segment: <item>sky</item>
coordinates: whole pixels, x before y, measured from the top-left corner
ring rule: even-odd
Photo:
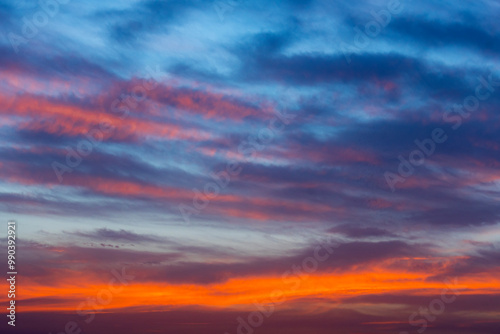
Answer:
[[[500,326],[500,61],[500,3],[494,0],[464,1],[363,0],[359,1],[283,0],[151,1],[0,0],[0,217],[17,222],[17,316],[15,328],[2,320],[2,333],[111,333],[193,333],[250,334],[357,333],[495,334]],[[0,247],[7,250],[7,239],[2,232]],[[7,293],[0,294],[1,305],[8,305]],[[6,255],[1,268],[7,272]]]

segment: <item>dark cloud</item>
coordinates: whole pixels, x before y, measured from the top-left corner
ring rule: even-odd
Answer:
[[[437,19],[433,20],[425,17],[420,17],[411,16],[407,17],[395,17],[387,28],[399,37],[408,40],[413,40],[419,44],[426,47],[438,47],[447,48],[456,46],[464,48],[473,48],[480,52],[489,53],[492,55],[499,52],[500,40],[495,32],[483,26],[479,17],[472,18],[470,17],[464,22],[447,22]]]
[[[343,224],[330,229],[327,231],[334,233],[339,233],[351,238],[357,238],[378,237],[396,237],[397,235],[388,231],[387,230],[375,227],[362,227],[349,224]]]
[[[89,232],[65,232],[73,235],[86,238],[97,241],[120,242],[132,242],[136,243],[147,242],[160,242],[163,240],[161,238],[151,235],[143,235],[121,229],[122,230],[113,230],[106,228],[102,228]]]
[[[267,275],[275,275],[279,276],[291,269],[292,265],[301,266],[303,261],[308,257],[313,256],[315,247],[297,251],[294,256],[275,258],[250,258],[243,262],[225,263],[180,262],[175,264],[157,268],[142,277],[144,280],[164,281],[178,284],[188,282],[199,284],[207,284],[220,283],[232,278]],[[390,258],[409,255],[422,254],[426,253],[426,247],[408,244],[398,241],[390,241],[388,242],[354,242],[341,244],[325,262],[318,267],[318,272],[338,272],[345,271],[362,264],[367,265]]]
[[[162,32],[170,26],[177,22],[183,22],[179,19],[188,14],[190,10],[196,9],[200,10],[210,8],[207,3],[197,0],[192,0],[180,2],[172,1],[160,1],[148,0],[134,4],[131,8],[123,10],[114,10],[104,11],[96,13],[97,18],[116,22],[111,24],[109,33],[112,40],[122,45],[134,46],[141,42],[146,38],[148,34]]]
[[[447,270],[441,274],[428,278],[431,280],[441,280],[445,277],[461,277],[464,279],[471,275],[475,275],[488,272],[494,272],[498,273],[500,270],[500,250],[496,249],[480,249],[476,254],[472,254],[466,258],[456,262],[447,268]]]
[[[45,332],[61,330],[68,321],[76,321],[82,329],[91,329],[93,333],[100,334],[108,333],[113,330],[136,334],[168,328],[166,333],[198,333],[201,327],[208,333],[236,333],[240,323],[236,320],[240,317],[245,318],[256,309],[242,311],[214,309],[197,307],[185,307],[166,310],[157,310],[153,312],[139,312],[132,318],[131,313],[137,310],[131,309],[126,312],[108,312],[98,314],[92,323],[86,325],[84,317],[70,316],[66,313],[54,313],[48,322],[45,313],[25,312],[25,319],[30,320],[20,323],[20,328],[15,328],[22,334],[27,334],[40,329]],[[312,330],[316,333],[323,334],[331,333],[333,327],[338,334],[348,334],[353,332],[381,334],[389,332],[411,331],[421,328],[408,325],[408,313],[402,313],[392,318],[367,314],[348,309],[337,308],[333,306],[329,311],[317,313],[308,312],[300,317],[296,316],[297,310],[285,311],[277,309],[269,318],[265,318],[263,326],[258,328],[261,333],[265,334],[278,333],[282,331],[299,333]],[[448,313],[443,314],[425,330],[431,334],[451,333],[470,334],[486,334],[493,333],[500,324],[497,320],[488,320],[487,315],[475,314],[465,318],[453,313]],[[417,311],[419,305],[413,305]]]

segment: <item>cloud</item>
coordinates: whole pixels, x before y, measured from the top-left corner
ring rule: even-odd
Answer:
[[[130,231],[122,230],[113,230],[106,228],[102,228],[89,232],[65,232],[73,235],[97,241],[120,242],[132,242],[136,243],[147,242],[160,242],[163,240],[161,238],[151,235],[141,235]]]
[[[350,224],[343,224],[330,229],[329,228],[329,232],[334,233],[339,233],[351,238],[356,238],[379,237],[396,237],[396,234],[390,232],[384,229],[379,228],[375,227],[366,227],[354,226]]]
[[[473,48],[479,52],[483,52],[492,55],[500,51],[498,46],[500,41],[497,36],[487,29],[480,21],[473,17],[469,17],[460,22],[448,22],[437,19],[431,19],[421,16],[413,16],[409,17],[395,17],[388,27],[392,33],[408,40],[412,40],[421,45],[436,47],[449,48],[456,46],[465,49]]]

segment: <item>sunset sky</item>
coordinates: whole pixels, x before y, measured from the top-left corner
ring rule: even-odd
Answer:
[[[28,1],[0,0],[0,217],[17,222],[17,326],[8,326],[4,312],[1,333],[248,334],[412,334],[498,334],[500,327],[500,5],[499,1],[322,0],[164,0],[56,0]],[[0,304],[6,307],[8,286],[3,279]],[[7,240],[3,232],[0,247],[7,250]],[[8,272],[4,255],[1,268]]]

